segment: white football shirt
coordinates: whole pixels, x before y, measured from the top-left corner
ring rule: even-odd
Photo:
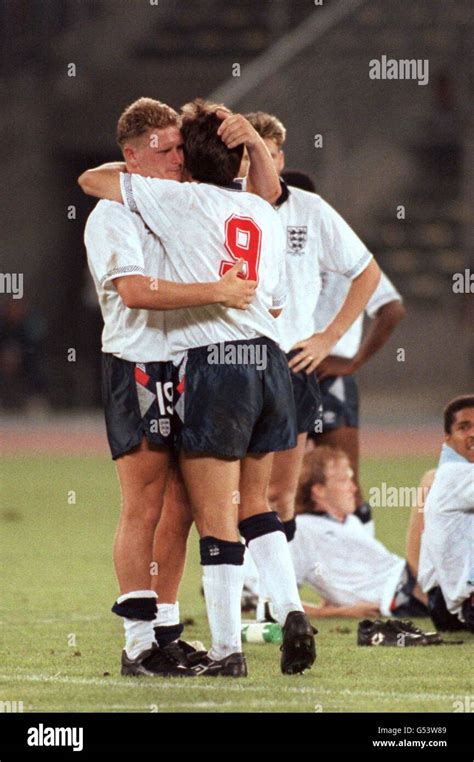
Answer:
[[[352,284],[350,279],[333,272],[322,272],[322,289],[316,307],[314,315],[315,331],[322,331],[332,320],[340,309]],[[363,330],[364,312],[356,318],[352,325],[331,350],[331,355],[352,359],[356,354],[360,346]],[[379,283],[366,306],[365,313],[369,318],[373,318],[379,309],[386,304],[396,300],[402,301],[401,296],[387,276],[382,271]]]
[[[391,616],[390,606],[405,566],[405,560],[387,550],[385,546],[365,531],[361,522],[356,516],[350,515],[342,523],[329,516],[313,513],[297,515],[296,519],[297,529],[295,536],[289,546],[295,569],[298,585],[307,584],[315,589],[328,603],[338,606],[350,606],[362,601],[371,602],[378,606],[384,616]]]
[[[446,444],[443,444],[439,464],[424,507],[424,530],[422,534],[419,573],[418,578],[423,590],[427,592],[435,585],[440,585],[449,612],[460,615],[463,602],[474,592],[474,464],[470,463]]]
[[[162,278],[164,252],[160,242],[145,225],[141,217],[120,204],[112,201],[100,200],[90,215],[85,226],[85,242],[89,267],[97,293],[104,323],[102,335],[102,351],[132,362],[149,362],[170,360],[164,330],[164,313],[159,311],[132,309],[126,307],[113,283],[115,277],[131,275],[146,275],[152,278]]]
[[[372,259],[371,253],[342,217],[325,201],[318,195],[290,186],[287,199],[277,207],[277,212],[284,230],[286,241],[286,264],[288,297],[285,309],[278,321],[282,347],[287,353],[297,342],[309,337],[315,332],[314,323],[314,315],[321,288],[321,271],[331,271],[344,275],[349,281],[362,273]]]
[[[262,336],[278,341],[276,322],[268,310],[283,307],[286,292],[284,249],[284,240],[276,213],[268,203],[255,195],[241,191],[237,183],[228,188],[198,183],[180,183],[176,181],[147,178],[123,173],[121,177],[122,197],[130,209],[139,211],[146,224],[160,237],[166,252],[166,277],[170,280],[187,283],[217,281],[240,257],[246,260],[246,271],[249,279],[258,281],[256,295],[250,307],[244,311],[213,305],[183,309],[166,315],[167,338],[171,350],[178,356],[186,349],[240,339],[250,339]]]

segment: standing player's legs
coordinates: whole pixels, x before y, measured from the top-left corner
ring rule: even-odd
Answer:
[[[151,568],[155,531],[160,515],[169,466],[169,451],[150,444],[145,437],[137,447],[117,458],[116,462],[122,497],[122,508],[114,543],[114,563],[121,594],[113,608],[114,612],[123,617],[126,636],[126,652],[129,659],[134,659],[142,652],[149,649],[154,642],[153,621],[156,615],[156,593],[151,586]]]
[[[320,421],[321,411],[321,398],[316,373],[308,374],[303,370],[296,373],[291,371],[290,376],[296,416],[296,422],[298,435],[296,447],[274,453],[273,466],[269,485],[268,498],[271,506],[282,522],[287,541],[291,542],[296,531],[295,512],[295,501],[299,477],[305,450],[308,431],[312,431]],[[260,579],[258,590],[259,594],[257,605],[257,621],[273,621],[275,617],[271,609],[271,597]],[[247,587],[251,587],[254,577],[251,560],[247,554],[245,567]],[[292,351],[286,356],[289,361],[296,353]]]
[[[274,604],[276,618],[283,628],[283,637],[281,667],[283,672],[290,674],[303,671],[313,663],[316,657],[313,629],[305,616],[299,595],[295,573],[283,525],[277,514],[269,509],[267,498],[267,493],[272,467],[272,453],[260,455],[250,454],[242,461],[240,487],[239,529],[258,571],[261,585]]]
[[[240,488],[239,529],[246,542],[249,551],[258,570],[262,588],[266,591],[275,606],[277,620],[283,625],[290,611],[303,611],[297,587],[295,574],[289,551],[283,523],[275,512],[270,509],[267,499],[267,493],[275,457],[294,452],[291,450],[274,454],[256,455],[249,455],[242,461]]]
[[[178,639],[184,630],[180,620],[178,597],[179,588],[183,575],[186,558],[187,541],[193,521],[190,503],[179,470],[177,466],[170,468],[160,519],[155,533],[154,540],[151,587],[157,593],[159,602],[157,615],[153,623],[157,644],[163,646]]]
[[[268,500],[273,510],[277,512],[284,526],[284,530],[289,542],[294,535],[295,523],[294,517],[295,511],[295,499],[301,467],[305,451],[307,436],[307,432],[298,434],[297,446],[293,449],[274,453],[268,493]]]
[[[243,565],[244,547],[238,538],[237,521],[239,494],[240,460],[216,457],[183,451],[181,455],[181,469],[191,503],[195,522],[200,538],[200,555],[203,568],[203,581],[209,625],[211,631],[212,645],[208,655],[210,660],[218,662],[241,652],[241,629],[240,600],[243,583]],[[247,674],[237,661],[235,674]]]

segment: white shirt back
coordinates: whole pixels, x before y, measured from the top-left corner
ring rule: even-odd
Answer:
[[[441,586],[448,610],[454,614],[460,614],[463,602],[474,592],[474,466],[444,443],[439,464],[424,507],[424,529],[422,537],[418,580],[426,593],[435,585]]]
[[[340,309],[352,284],[350,279],[334,272],[322,272],[322,289],[314,312],[315,331],[322,331],[332,320]],[[331,355],[352,359],[356,354],[360,346],[363,330],[364,312],[356,318],[352,325],[331,350]],[[369,318],[373,318],[378,310],[384,305],[395,300],[402,301],[401,296],[387,276],[382,271],[379,283],[366,306],[365,313]]]
[[[285,301],[284,242],[276,214],[270,205],[255,195],[238,190],[197,183],[180,183],[169,180],[159,180],[132,175],[121,174],[123,200],[132,210],[138,210],[146,223],[160,238],[166,251],[165,275],[169,279],[181,283],[214,282],[242,257],[246,260],[248,277],[253,280],[258,276],[258,285],[253,303],[244,311],[213,305],[179,310],[168,313],[166,317],[167,338],[171,351],[177,355],[190,348],[240,339],[250,339],[262,336],[278,341],[276,322],[268,309],[282,307]]]
[[[338,606],[349,606],[361,601],[372,602],[378,606],[385,617],[390,615],[390,606],[405,565],[405,560],[388,551],[386,547],[367,532],[358,518],[352,515],[347,516],[343,523],[328,516],[313,513],[297,515],[296,519],[297,529],[295,536],[289,546],[295,569],[298,585],[307,584],[311,586],[329,603]]]
[[[164,253],[160,242],[145,225],[140,216],[117,202],[100,200],[90,215],[85,226],[85,241],[89,267],[97,293],[104,323],[102,338],[102,351],[132,362],[144,362],[165,361],[169,359],[167,344],[164,329],[164,313],[159,311],[132,309],[126,307],[114,285],[113,279],[120,276],[137,275],[146,275],[156,279],[163,276]]]
[[[282,347],[287,353],[297,342],[309,337],[315,332],[314,315],[321,288],[321,271],[332,271],[345,276],[349,282],[360,274],[370,263],[372,256],[363,243],[341,216],[325,201],[318,195],[290,186],[288,198],[276,209],[286,237],[286,264],[288,297],[285,309],[278,321]]]

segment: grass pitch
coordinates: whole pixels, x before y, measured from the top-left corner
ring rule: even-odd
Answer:
[[[2,585],[0,608],[0,701],[21,701],[25,712],[51,711],[98,712],[315,712],[453,711],[454,702],[473,695],[474,637],[463,633],[464,645],[408,649],[361,648],[356,646],[357,621],[341,619],[319,621],[318,658],[312,670],[301,676],[284,676],[280,674],[278,645],[247,644],[249,678],[240,680],[203,678],[174,680],[121,678],[119,674],[123,624],[109,611],[117,593],[111,558],[112,545],[119,507],[119,492],[113,465],[108,458],[77,457],[31,458],[3,459],[2,504],[0,511],[0,562]],[[190,539],[188,563],[180,597],[182,615],[195,621],[185,629],[185,638],[210,644],[204,605],[201,595],[197,540],[195,535]],[[422,472],[435,464],[428,458],[365,459],[362,473],[365,489],[385,481],[396,486],[417,485]],[[381,508],[375,511],[377,535],[391,550],[403,555],[409,509]],[[421,627],[430,627],[429,621],[420,621]]]

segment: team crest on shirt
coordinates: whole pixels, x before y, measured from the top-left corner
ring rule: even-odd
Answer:
[[[165,437],[169,435],[171,430],[170,424],[170,420],[166,418],[160,418],[158,422],[159,430],[161,436]]]
[[[287,226],[287,247],[289,252],[295,255],[299,255],[302,253],[307,241],[307,226]]]

